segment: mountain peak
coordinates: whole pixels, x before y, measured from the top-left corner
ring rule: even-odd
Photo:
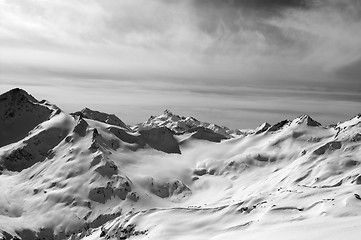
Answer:
[[[129,130],[129,129],[123,121],[118,118],[115,114],[111,114],[105,113],[99,111],[93,110],[89,108],[85,107],[80,111],[72,113],[71,115],[78,116],[94,120],[106,123],[112,125],[118,126]]]
[[[293,120],[295,121],[292,121],[298,124],[300,124],[304,123],[308,126],[315,127],[321,126],[321,124],[315,120],[313,119],[308,115],[305,114],[300,116]]]
[[[171,110],[167,109],[165,110],[164,110],[163,114],[168,116],[172,116],[173,114],[173,112]]]
[[[9,99],[10,102],[14,103],[18,103],[22,102],[26,100],[36,103],[40,102],[31,95],[24,90],[19,88],[14,88],[5,93],[1,95],[0,96],[0,101],[4,101],[8,99]]]
[[[16,94],[29,95],[24,89],[17,88],[13,88],[15,89],[12,89],[5,93],[5,94],[16,95]]]
[[[255,129],[255,134],[259,134],[264,132],[268,130],[271,126],[268,122],[265,122],[259,126]]]
[[[177,115],[172,112],[167,108],[161,115],[157,116],[152,116],[145,122],[139,124],[134,127],[134,130],[144,130],[153,128],[166,127],[173,131],[174,133],[179,134],[189,133],[200,127],[207,129],[215,133],[222,135],[226,138],[230,138],[233,131],[225,127],[220,126],[212,123],[202,122],[198,120],[193,117],[186,117]]]
[[[182,117],[173,113],[173,112],[168,109],[164,110],[163,114],[159,116],[158,117],[164,120],[169,121],[175,122],[181,120],[181,119],[185,119],[185,117]],[[157,118],[156,116],[155,118]]]
[[[354,117],[346,121],[337,123],[335,126],[336,127],[340,129],[345,129],[351,127],[352,127],[361,123],[361,114],[359,114]]]
[[[52,114],[57,112],[57,109],[48,104],[46,104],[37,100],[23,89],[15,88],[1,95],[0,96],[0,147],[10,143],[13,143],[25,137],[28,133],[31,130],[39,124],[51,118]]]
[[[290,124],[291,121],[287,119],[283,120],[268,128],[267,131],[268,132],[274,132],[279,130]]]

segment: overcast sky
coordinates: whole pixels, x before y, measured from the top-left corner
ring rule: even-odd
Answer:
[[[121,119],[130,124],[146,120],[151,114],[156,115],[167,109],[182,115],[191,115],[202,120],[225,125],[235,128],[253,128],[265,121],[273,123],[286,118],[293,118],[305,113],[326,124],[347,120],[361,111],[361,0],[144,0],[0,0],[0,91],[4,92],[14,87],[23,88],[39,99],[47,99],[68,112],[79,110],[85,106],[103,111],[117,114]]]

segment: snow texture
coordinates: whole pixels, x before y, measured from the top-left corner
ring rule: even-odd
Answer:
[[[21,89],[15,89],[0,95],[0,239],[81,239],[85,240],[106,239],[248,239],[358,239],[361,232],[361,114],[347,121],[330,126],[323,126],[309,116],[304,115],[292,120],[285,120],[273,125],[265,123],[253,130],[233,130],[213,124],[205,123],[191,117],[181,117],[168,111],[136,126],[128,126],[114,115],[86,109],[70,115],[46,101],[39,101]]]

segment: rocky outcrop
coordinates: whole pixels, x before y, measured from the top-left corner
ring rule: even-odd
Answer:
[[[88,108],[85,108],[80,111],[70,114],[74,116],[79,116],[81,117],[90,119],[106,123],[112,125],[118,126],[129,130],[128,126],[115,115],[113,114],[109,114],[93,110],[92,110]]]
[[[0,147],[16,142],[22,139],[27,136],[27,134],[39,124],[49,119],[53,112],[59,109],[52,109],[53,106],[48,105],[44,102],[40,102],[26,92],[26,91],[17,88],[5,93],[0,96]]]
[[[165,127],[160,127],[162,128],[154,128],[147,130],[141,130],[140,133],[140,138],[147,144],[154,149],[168,153],[176,153],[180,154],[181,152],[180,150],[178,141],[174,138],[174,133],[169,129]]]
[[[199,127],[193,130],[196,132],[193,135],[192,133],[192,137],[196,139],[205,140],[213,142],[220,142],[223,140],[228,139],[227,137],[221,134],[215,132],[209,129],[203,127]]]

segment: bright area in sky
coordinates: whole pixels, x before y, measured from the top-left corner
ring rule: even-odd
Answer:
[[[361,68],[361,2],[357,0],[281,0],[277,1],[261,0],[248,1],[212,0],[152,0],[81,0],[77,1],[65,0],[46,1],[42,0],[0,0],[0,89],[2,93],[14,87],[21,87],[35,95],[53,102],[66,111],[76,111],[86,106],[100,110],[114,113],[127,123],[141,122],[152,114],[157,114],[168,108],[182,115],[192,115],[202,120],[210,121],[236,128],[254,128],[265,120],[273,123],[284,118],[291,118],[306,113],[325,124],[343,121],[360,112]]]

